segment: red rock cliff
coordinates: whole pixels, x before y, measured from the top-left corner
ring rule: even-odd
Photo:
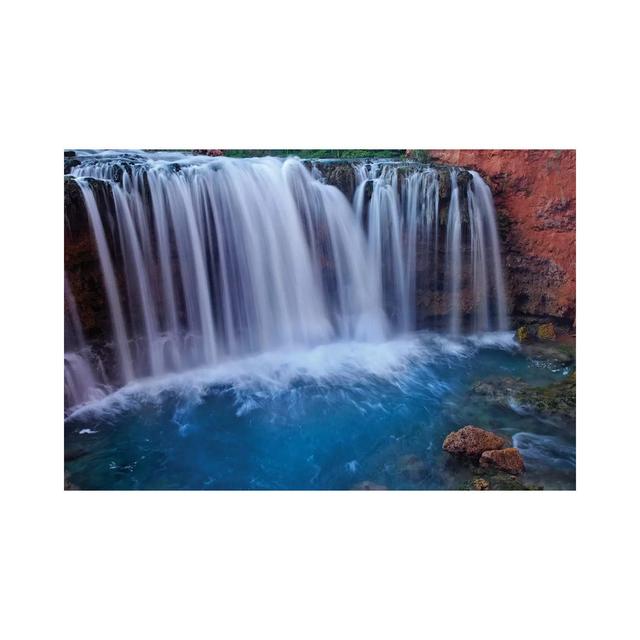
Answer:
[[[575,175],[576,159],[574,150],[433,150],[429,152],[435,161],[469,167],[480,172],[492,188],[503,237],[504,260],[509,281],[510,296],[513,313],[561,318],[575,322],[575,232],[576,210]]]

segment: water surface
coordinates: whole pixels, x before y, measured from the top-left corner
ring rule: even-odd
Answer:
[[[510,407],[493,404],[472,392],[471,384],[487,377],[516,376],[536,385],[562,380],[572,368],[525,358],[509,334],[492,334],[453,341],[427,332],[378,344],[343,342],[309,349],[278,351],[170,377],[142,380],[126,387],[99,402],[82,407],[64,421],[67,480],[83,489],[348,489],[366,480],[393,489],[458,489],[471,477],[471,470],[453,461],[441,448],[446,434],[467,424],[481,426],[511,438],[521,450],[527,469],[522,481],[554,489],[575,488],[575,421],[529,413],[513,402]]]

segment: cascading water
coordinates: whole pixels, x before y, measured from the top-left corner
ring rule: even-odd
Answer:
[[[64,378],[65,404],[69,406],[74,406],[86,401],[99,399],[105,394],[99,383],[89,359],[91,354],[85,340],[75,300],[71,291],[67,278],[65,277],[64,287],[65,291],[65,307],[66,311],[65,324],[65,351],[64,358],[65,374]]]
[[[117,363],[106,378],[93,372],[71,288],[66,286],[67,319],[76,337],[66,340],[65,371],[68,407],[94,398],[107,381],[115,387],[135,380],[277,349],[307,347],[339,340],[378,342],[427,324],[417,320],[416,309],[421,304],[421,316],[446,317],[449,332],[504,330],[508,324],[498,236],[491,192],[477,173],[405,163],[356,163],[353,204],[335,187],[325,183],[321,165],[309,168],[298,159],[255,158],[251,159],[211,158],[178,153],[78,153],[79,164],[71,170],[81,191],[101,273],[110,322],[111,349]],[[446,173],[451,186],[448,208],[444,209],[440,189]],[[107,184],[109,197],[99,201],[94,193],[97,184]],[[463,173],[469,181],[465,190],[459,185]]]

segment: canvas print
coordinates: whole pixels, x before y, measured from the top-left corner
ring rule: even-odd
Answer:
[[[575,490],[576,436],[575,150],[92,150],[64,150],[64,488],[71,490]]]

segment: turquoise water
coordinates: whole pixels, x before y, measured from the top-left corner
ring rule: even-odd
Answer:
[[[473,393],[470,385],[486,377],[517,376],[534,385],[559,381],[572,370],[559,364],[525,358],[508,334],[497,334],[455,342],[424,333],[383,344],[338,343],[308,350],[271,353],[177,376],[151,380],[122,389],[100,402],[82,408],[65,420],[65,465],[69,482],[83,489],[348,489],[366,480],[393,489],[457,489],[472,475],[469,468],[453,460],[441,448],[446,434],[469,423],[512,437],[522,452],[527,469],[522,481],[554,489],[575,488],[575,421],[535,415],[517,406],[494,405]],[[413,468],[407,469],[406,456],[415,456]]]

